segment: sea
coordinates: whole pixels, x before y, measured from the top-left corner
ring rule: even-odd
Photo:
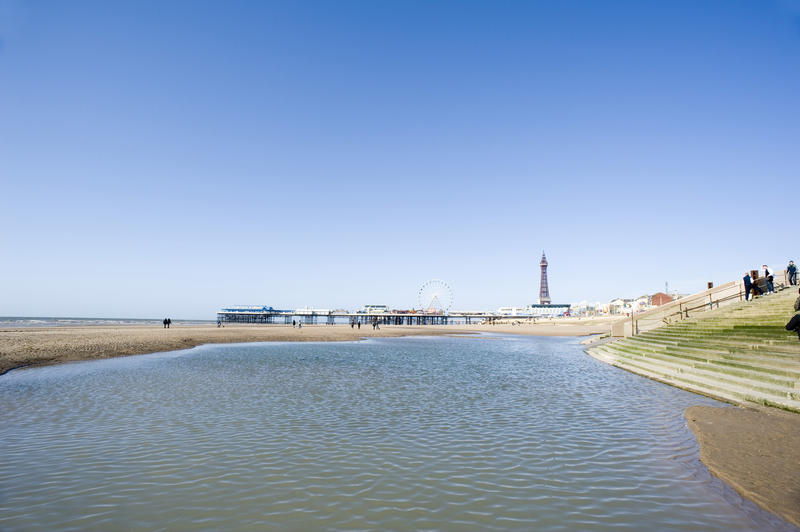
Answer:
[[[35,317],[13,316],[0,316],[0,328],[45,327],[97,326],[106,325],[160,325],[164,318],[152,319],[108,318],[62,317]],[[216,320],[190,320],[176,319],[172,318],[173,324],[199,325],[216,323]]]

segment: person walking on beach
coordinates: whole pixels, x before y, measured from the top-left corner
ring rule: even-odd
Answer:
[[[773,276],[773,270],[765,264],[763,265],[764,271],[764,277],[765,275],[767,293],[770,294],[774,293]]]
[[[296,326],[296,320],[293,319],[292,322],[292,327],[295,328]]]
[[[795,313],[785,327],[787,331],[793,331],[797,332],[799,341],[800,339],[800,295],[796,299],[794,303],[794,311]],[[797,292],[800,294],[800,288]]]
[[[361,326],[361,322],[362,321],[358,320],[357,325],[357,326],[360,331]]]
[[[749,272],[746,272],[743,278],[745,298],[748,302],[750,299],[750,293],[752,289],[752,281]]]
[[[302,329],[302,322],[298,322],[297,327],[299,328],[297,329]]]
[[[163,327],[166,328],[167,328],[167,318],[164,318],[163,323]]]
[[[170,328],[171,324],[172,323],[171,318],[167,318],[166,322],[168,330]]]
[[[789,285],[797,285],[797,268],[792,260],[790,260],[787,269],[789,280]]]

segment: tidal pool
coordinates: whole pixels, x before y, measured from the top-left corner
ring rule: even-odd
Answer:
[[[708,474],[698,459],[698,447],[682,416],[687,405],[719,403],[609,367],[585,355],[576,339],[484,336],[480,337],[392,338],[349,343],[273,343],[200,346],[191,350],[13,371],[0,380],[0,530],[627,530],[793,530],[785,522],[761,511]]]

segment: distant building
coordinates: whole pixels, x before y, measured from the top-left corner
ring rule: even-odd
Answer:
[[[368,314],[373,314],[388,313],[390,308],[386,305],[364,305],[361,312]]]
[[[619,298],[612,300],[609,304],[609,313],[613,315],[616,314],[625,314],[630,312],[630,304],[632,300],[628,299]]]
[[[650,305],[650,296],[644,295],[633,300],[630,305],[634,312],[642,312],[648,309]]]
[[[545,305],[539,304],[534,304],[524,307],[502,307],[498,309],[497,313],[502,316],[530,318],[543,317],[555,317],[568,315],[570,310],[570,304],[549,304]]]
[[[651,306],[660,306],[670,302],[674,301],[673,297],[672,297],[665,293],[659,292],[652,295],[651,298]]]

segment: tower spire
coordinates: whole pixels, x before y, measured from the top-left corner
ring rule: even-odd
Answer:
[[[548,282],[547,277],[547,269],[548,263],[545,254],[544,249],[540,263],[541,272],[540,285],[540,289],[539,304],[544,305],[549,305],[551,301],[549,294]]]

